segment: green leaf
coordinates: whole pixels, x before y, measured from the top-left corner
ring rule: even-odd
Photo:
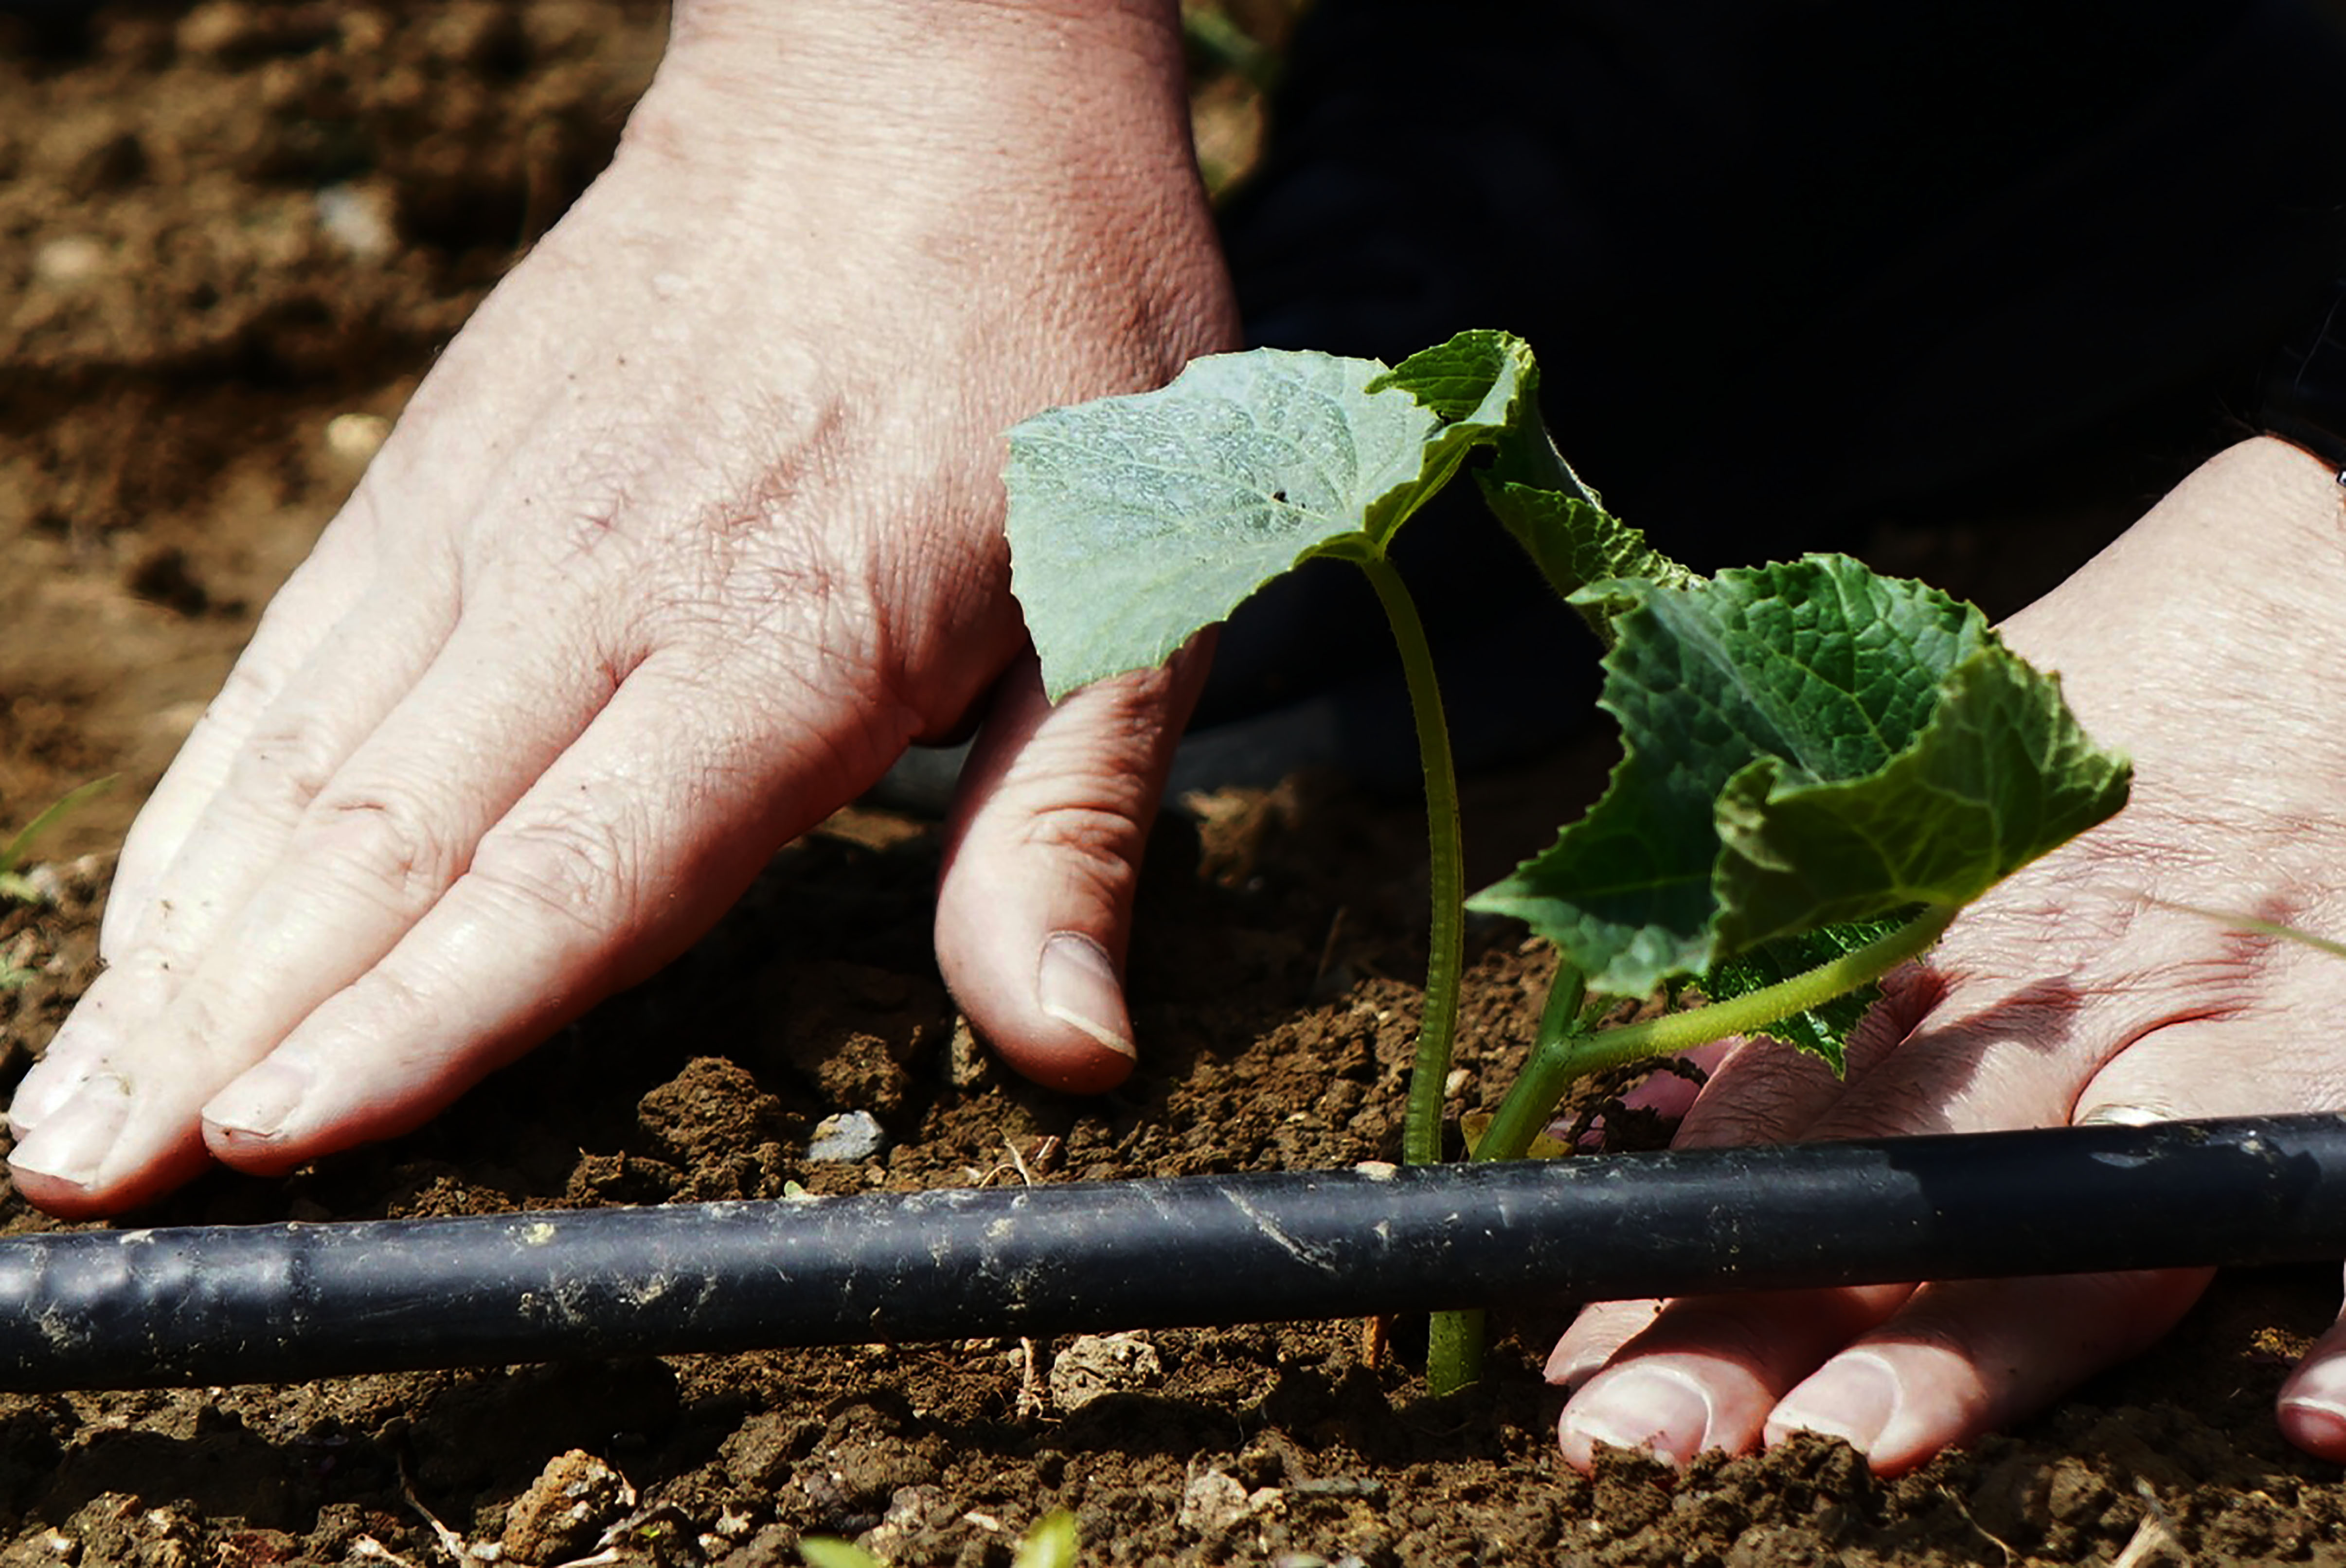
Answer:
[[[2127,796],[2127,764],[2093,746],[2061,700],[2057,684],[2007,652],[1977,610],[1921,584],[1882,578],[1845,556],[1814,556],[1677,587],[1606,583],[1587,591],[1635,601],[1617,619],[1602,702],[1621,722],[1625,754],[1605,798],[1548,850],[1469,902],[1475,910],[1523,917],[1587,973],[1593,991],[1638,996],[1673,976],[1701,975],[1721,959],[1812,926],[1874,918],[1917,902],[1956,905],[2119,808]]]
[[[1450,427],[1493,436],[1517,424],[1519,402],[1536,393],[1537,367],[1527,344],[1512,334],[1492,330],[1467,330],[1444,342],[1413,354],[1370,383],[1372,392],[1393,387],[1404,392]]]
[[[827,1537],[803,1537],[798,1543],[798,1550],[808,1568],[887,1568],[886,1561],[847,1541]]]
[[[1466,453],[1521,417],[1527,352],[1502,334],[1476,334],[1515,348],[1453,356],[1423,379],[1438,402],[1423,402],[1377,361],[1270,350],[1198,359],[1163,390],[1044,412],[1012,430],[1005,477],[1013,580],[1053,699],[1093,680],[1160,663],[1199,629],[1222,619],[1261,585],[1313,555],[1381,556],[1395,530],[1453,475]]]
[[[1762,990],[1866,946],[1908,922],[1919,911],[1909,910],[1874,920],[1843,922],[1798,935],[1771,940],[1717,962],[1700,979],[1704,994],[1711,1002],[1723,1002]],[[1838,1076],[1844,1073],[1847,1037],[1880,996],[1879,984],[1869,983],[1843,993],[1819,1006],[1791,1014],[1767,1027],[1762,1033],[1822,1058]]]
[[[117,776],[108,775],[77,786],[39,813],[0,849],[0,896],[31,902],[33,896],[30,887],[15,872],[37,839],[66,817],[113,786]]]
[[[1685,586],[1699,580],[1696,574],[1651,547],[1642,532],[1620,522],[1586,496],[1506,479],[1494,472],[1476,475],[1487,505],[1530,555],[1557,593],[1573,601],[1608,647],[1616,641],[1611,624],[1617,615],[1637,604],[1636,595],[1605,593],[1596,586],[1614,580],[1645,580],[1665,586]]]

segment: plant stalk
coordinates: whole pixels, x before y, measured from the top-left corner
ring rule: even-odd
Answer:
[[[1733,999],[1590,1033],[1572,1026],[1583,997],[1576,972],[1569,997],[1561,999],[1565,970],[1552,991],[1530,1059],[1494,1115],[1475,1154],[1478,1159],[1521,1158],[1576,1080],[1637,1060],[1678,1054],[1731,1036],[1763,1032],[1767,1025],[1872,982],[1930,948],[1941,936],[1962,906],[1932,904],[1912,921],[1873,942],[1788,979]]]
[[[1454,763],[1437,678],[1423,623],[1396,568],[1380,556],[1361,563],[1385,611],[1396,642],[1409,693],[1423,770],[1428,823],[1431,895],[1428,962],[1420,1035],[1408,1088],[1403,1139],[1404,1163],[1427,1166],[1441,1160],[1444,1084],[1450,1065],[1464,962],[1464,881],[1461,826]]]
[[[1525,1065],[1500,1105],[1474,1154],[1476,1160],[1510,1160],[1523,1157],[1555,1112],[1576,1075],[1573,1059],[1579,1014],[1587,996],[1582,972],[1560,956],[1558,970],[1549,990],[1535,1039]]]
[[[1442,1158],[1444,1091],[1452,1055],[1464,964],[1464,882],[1462,837],[1454,768],[1436,674],[1421,618],[1396,569],[1382,556],[1361,562],[1388,616],[1404,672],[1424,775],[1430,864],[1429,952],[1419,1039],[1409,1081],[1403,1133],[1403,1162],[1420,1166],[1438,1164]],[[1427,1368],[1428,1387],[1437,1397],[1470,1386],[1480,1379],[1484,1337],[1483,1314],[1470,1311],[1435,1313],[1430,1321]]]

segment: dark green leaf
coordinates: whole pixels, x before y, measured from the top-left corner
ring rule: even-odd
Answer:
[[[1794,936],[1778,938],[1718,962],[1699,981],[1707,998],[1722,1002],[1767,988],[1872,943],[1911,920],[1917,911],[1909,910],[1870,921],[1845,922]],[[1821,1057],[1838,1076],[1844,1072],[1846,1039],[1880,995],[1878,984],[1867,984],[1842,993],[1821,1006],[1790,1015],[1769,1026],[1765,1034]]]
[[[2128,774],[2123,759],[2093,748],[2061,700],[2057,685],[2006,651],[1977,611],[1923,585],[1882,578],[1845,556],[1813,556],[1793,564],[1732,572],[1680,588],[1600,584],[1593,592],[1635,599],[1615,623],[1622,640],[1607,657],[1604,705],[1621,720],[1625,754],[1605,798],[1550,849],[1470,902],[1474,909],[1524,917],[1587,973],[1594,991],[1640,995],[1671,976],[1701,974],[1725,957],[1814,925],[1868,919],[1918,902],[1959,904],[2122,805]]]

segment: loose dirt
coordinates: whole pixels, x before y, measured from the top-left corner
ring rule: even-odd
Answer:
[[[2334,1268],[2232,1278],[2161,1348],[2009,1434],[1887,1483],[1825,1441],[1673,1472],[1625,1454],[1580,1477],[1554,1456],[1556,1398],[1536,1375],[1562,1306],[1505,1317],[1485,1388],[1433,1400],[1401,1351],[1372,1355],[1358,1322],[1153,1333],[1108,1348],[1003,1340],[352,1378],[297,1386],[0,1398],[0,1564],[430,1563],[444,1561],[793,1563],[801,1534],[856,1535],[894,1563],[998,1565],[1044,1512],[1074,1510],[1088,1562],[1290,1564],[2346,1562],[2346,1484],[2280,1441],[2269,1405],[2290,1359],[2336,1309]],[[0,912],[0,963],[30,976],[0,994],[0,1081],[20,1076],[90,977],[111,849],[282,577],[307,550],[430,358],[499,272],[592,176],[658,53],[660,12],[620,0],[245,5],[120,5],[0,23],[0,827],[97,774],[123,781],[44,846],[46,903]],[[867,805],[782,852],[734,915],[663,977],[597,1011],[419,1134],[267,1182],[215,1176],[140,1219],[155,1225],[416,1216],[993,1183],[1332,1166],[1392,1154],[1423,951],[1413,810],[1308,779],[1192,800],[1158,832],[1131,977],[1146,1064],[1122,1093],[1075,1102],[1006,1079],[966,1039],[927,949],[934,822]],[[1469,1109],[1499,1093],[1533,1024],[1544,964],[1499,926],[1477,929],[1456,1101]],[[1603,775],[1602,741],[1571,757],[1476,785],[1467,809],[1481,871],[1505,863]],[[2055,572],[2107,518],[2032,531],[2021,567],[2001,536],[1921,524],[1878,539],[1886,565],[2014,585]],[[887,1139],[869,1158],[816,1164],[805,1152],[825,1117],[862,1111]],[[1217,158],[1242,164],[1250,101],[1220,80],[1202,87]],[[13,1233],[52,1227],[8,1196],[0,1220]]]

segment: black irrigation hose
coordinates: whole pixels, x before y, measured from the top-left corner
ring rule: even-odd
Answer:
[[[22,1390],[270,1381],[382,1370],[640,1354],[1318,1319],[1466,1307],[1532,1291],[1577,1298],[2169,1266],[2346,1258],[2346,1117],[2291,1116],[1434,1167],[1199,1177],[407,1221],[57,1233],[0,1241],[0,1386]]]

